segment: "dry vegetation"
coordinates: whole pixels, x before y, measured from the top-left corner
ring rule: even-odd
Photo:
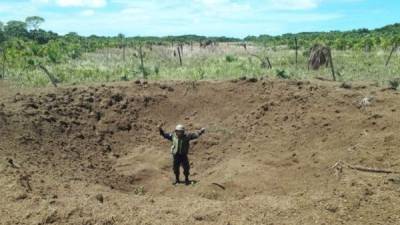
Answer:
[[[67,84],[76,84],[113,81],[124,81],[138,79],[145,77],[151,80],[192,80],[231,79],[245,76],[250,77],[281,77],[283,73],[285,78],[306,80],[318,77],[332,78],[332,71],[330,67],[323,67],[318,70],[308,70],[310,53],[308,49],[299,50],[297,64],[295,51],[284,46],[278,47],[270,47],[248,44],[245,49],[240,43],[221,43],[217,45],[209,46],[205,48],[201,47],[197,44],[189,45],[183,45],[180,51],[181,61],[178,54],[176,46],[144,46],[141,58],[138,48],[114,49],[102,49],[92,53],[84,53],[80,58],[67,60],[63,63],[49,65],[50,72],[55,75],[60,83]],[[376,50],[368,52],[349,50],[333,50],[331,54],[335,68],[334,72],[338,81],[349,82],[362,80],[375,82],[379,85],[387,86],[389,82],[399,77],[400,60],[398,52],[392,53],[391,64],[384,66],[390,52],[382,50]],[[39,68],[31,70],[22,69],[8,69],[6,78],[20,85],[47,86],[50,82],[48,76]]]

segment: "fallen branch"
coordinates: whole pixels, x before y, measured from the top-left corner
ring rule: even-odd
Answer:
[[[349,168],[355,170],[366,172],[379,173],[385,173],[390,174],[394,173],[395,174],[399,174],[400,172],[396,171],[389,170],[376,168],[371,168],[367,167],[357,166],[348,165]]]
[[[267,56],[263,58],[255,54],[249,53],[249,55],[254,57],[261,61],[261,67],[263,68],[272,69],[272,65],[269,59],[269,57],[267,57]]]
[[[214,185],[224,190],[226,189],[223,185],[216,183],[212,183],[212,185]]]
[[[252,56],[258,59],[261,63],[261,67],[263,68],[272,69],[272,65],[270,61],[268,56],[266,55],[260,56],[256,54],[252,53],[248,51],[247,47],[248,46],[244,47],[246,52],[251,56]]]
[[[352,165],[342,161],[339,161],[335,163],[335,165],[331,168],[334,169],[340,173],[342,172],[342,170],[343,166],[344,166],[350,169],[365,172],[376,173],[395,174],[400,174],[400,172],[398,171],[390,170],[386,169],[374,168]]]

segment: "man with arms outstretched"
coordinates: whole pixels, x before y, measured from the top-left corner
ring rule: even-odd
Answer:
[[[175,175],[175,181],[173,182],[173,186],[181,182],[179,178],[180,174],[180,166],[182,165],[184,171],[183,172],[185,176],[185,184],[188,185],[190,184],[189,175],[190,166],[188,157],[188,153],[190,145],[190,141],[198,138],[205,132],[205,128],[203,128],[199,131],[194,133],[186,133],[184,126],[179,124],[176,127],[175,131],[171,133],[165,133],[161,125],[159,127],[159,131],[161,136],[170,141],[172,141],[172,145],[171,149],[173,164],[173,171]]]

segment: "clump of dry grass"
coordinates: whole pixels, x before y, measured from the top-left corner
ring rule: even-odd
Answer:
[[[310,50],[310,54],[308,64],[308,69],[310,69],[310,67],[314,70],[318,70],[321,66],[325,65],[327,67],[329,66],[332,58],[331,53],[331,51],[329,47],[323,46],[319,44],[315,44]]]

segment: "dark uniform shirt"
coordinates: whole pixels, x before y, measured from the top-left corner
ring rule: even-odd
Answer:
[[[161,135],[166,139],[172,141],[171,153],[174,155],[178,154],[181,155],[187,155],[189,150],[190,145],[189,141],[196,139],[201,136],[203,132],[202,131],[195,133],[186,133],[180,138],[179,139],[175,133],[166,133],[162,130],[160,130],[160,135]]]

